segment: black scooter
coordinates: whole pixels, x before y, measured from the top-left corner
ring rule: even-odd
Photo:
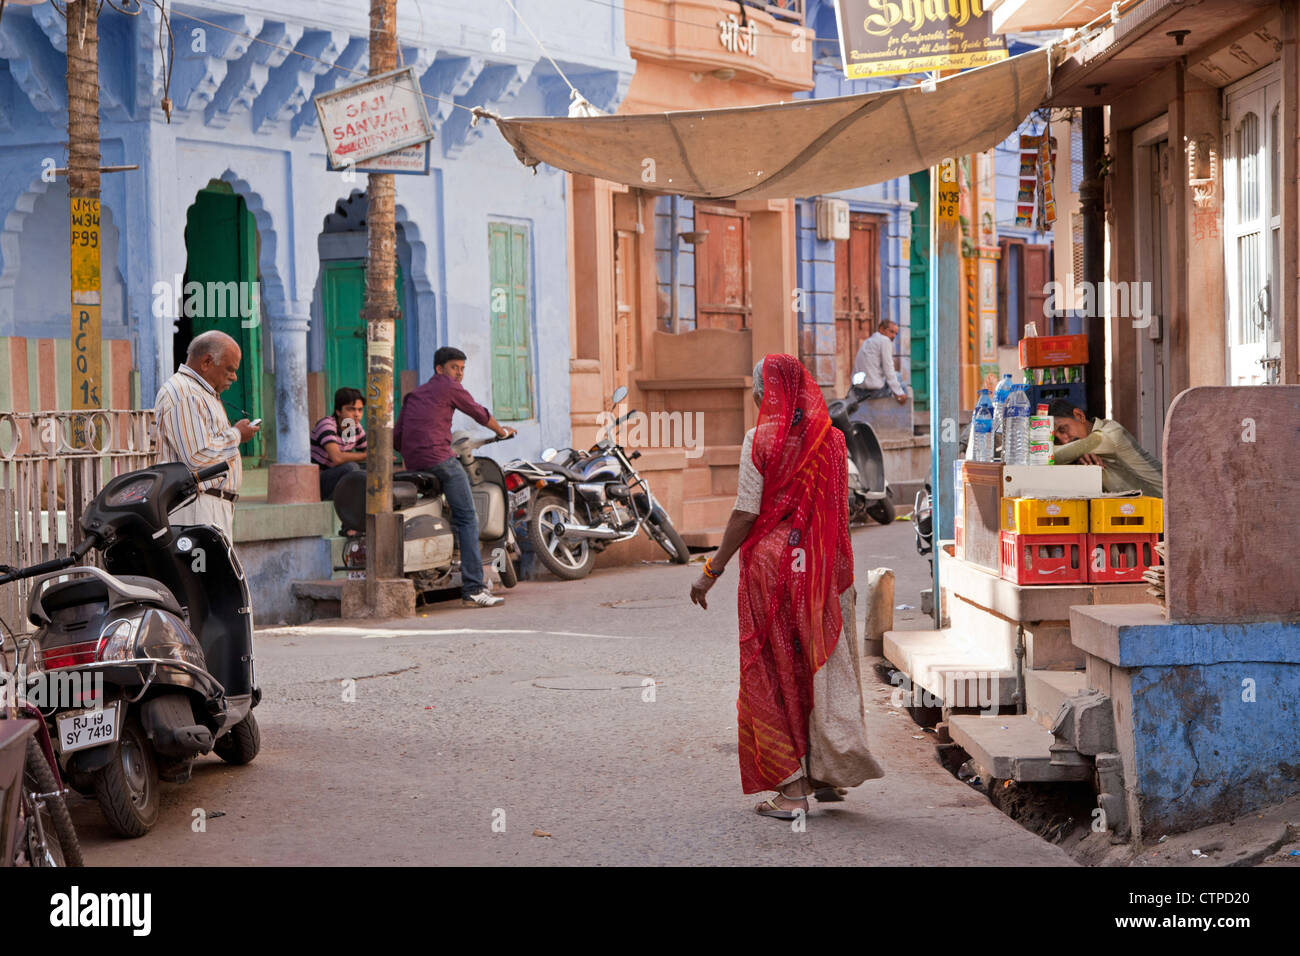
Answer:
[[[250,597],[243,572],[224,534],[207,525],[170,526],[168,515],[197,495],[199,483],[225,473],[225,462],[196,472],[179,463],[165,463],[114,477],[88,506],[79,524],[85,536],[69,556],[22,569],[0,568],[0,583],[34,577],[27,617],[38,629],[33,639],[39,667],[79,688],[79,706],[60,705],[44,712],[66,780],[80,793],[94,795],[111,827],[121,836],[141,837],[156,824],[159,808],[159,780],[187,782],[195,756],[213,752],[230,764],[248,764],[258,753],[261,738],[252,710],[262,698],[254,678]],[[103,567],[75,566],[91,549],[101,551]]]
[[[883,525],[893,523],[896,513],[892,498],[893,493],[885,478],[883,452],[874,431],[866,422],[852,420],[852,416],[866,399],[865,392],[861,387],[866,374],[859,372],[854,375],[849,394],[828,404],[831,423],[844,434],[849,460],[849,512],[850,524],[864,521],[868,517]]]

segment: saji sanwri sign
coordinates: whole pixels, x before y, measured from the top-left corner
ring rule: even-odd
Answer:
[[[984,8],[988,0],[836,0],[835,5],[844,73],[849,79],[976,67],[1008,57],[1005,38],[991,34],[991,17]]]
[[[368,78],[360,83],[316,96],[315,103],[326,144],[329,164],[335,168],[347,167],[430,140],[434,135],[413,66]]]

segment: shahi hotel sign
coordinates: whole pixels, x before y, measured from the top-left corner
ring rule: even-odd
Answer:
[[[981,66],[1008,57],[1005,38],[991,35],[991,19],[984,8],[988,0],[835,0],[844,73],[851,79]]]

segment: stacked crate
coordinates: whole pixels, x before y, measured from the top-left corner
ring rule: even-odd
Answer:
[[[1087,548],[1090,583],[1140,582],[1146,570],[1161,563],[1155,549],[1163,530],[1162,499],[1140,495],[1139,497],[1099,498],[1091,500]]]
[[[1086,407],[1085,369],[1088,359],[1087,335],[1067,335],[1062,336],[1033,336],[1022,339],[1019,344],[1020,365],[1026,376],[1027,390],[1031,409],[1059,398],[1067,399],[1077,407]]]
[[[1079,584],[1088,582],[1087,543],[1089,524],[1089,501],[1084,498],[1003,498],[1000,535],[1002,577],[1018,585]]]

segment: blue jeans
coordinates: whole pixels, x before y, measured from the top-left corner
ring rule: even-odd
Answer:
[[[462,597],[469,597],[485,589],[478,524],[468,474],[458,458],[453,457],[428,469],[440,479],[443,493],[451,509],[451,520],[456,536],[461,559]]]

